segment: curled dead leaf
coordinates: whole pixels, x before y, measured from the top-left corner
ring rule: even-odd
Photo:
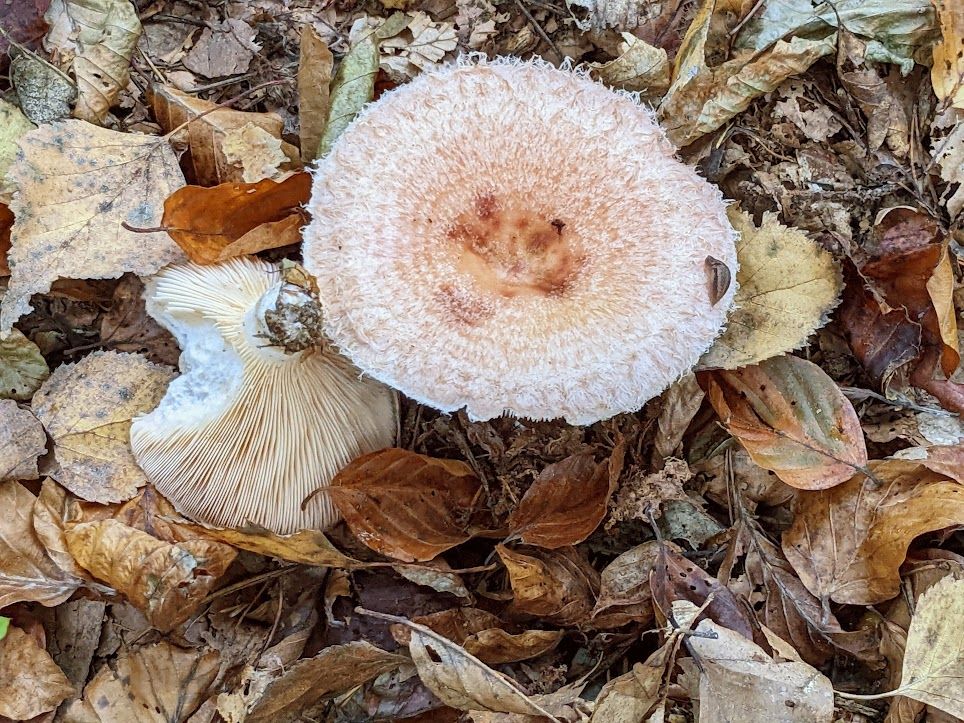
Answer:
[[[599,588],[599,575],[574,547],[567,547],[551,550],[536,548],[511,549],[503,545],[497,545],[496,550],[507,569],[514,597],[510,610],[514,614],[523,617],[538,617],[558,625],[567,626],[581,625],[587,622],[594,606]]]

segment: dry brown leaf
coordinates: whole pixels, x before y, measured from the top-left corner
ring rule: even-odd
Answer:
[[[453,571],[449,565],[441,558],[437,558],[421,565],[409,564],[400,564],[391,566],[402,577],[414,583],[456,596],[470,602],[474,601],[473,595],[467,588],[461,576]]]
[[[189,53],[182,60],[185,67],[192,72],[207,78],[213,78],[244,73],[248,70],[251,60],[261,47],[254,41],[257,33],[249,24],[238,18],[228,18],[221,22],[209,22]]]
[[[658,621],[662,623],[678,601],[686,601],[703,609],[700,618],[706,617],[737,632],[749,640],[754,640],[758,625],[748,603],[733,593],[718,580],[710,575],[697,565],[684,557],[680,548],[670,542],[664,542],[658,546],[658,557],[651,576],[651,586],[654,603],[659,614]]]
[[[846,604],[871,605],[893,598],[899,591],[899,568],[914,537],[929,531],[964,524],[964,446],[927,448],[925,460],[888,459],[869,462],[868,467],[874,478],[859,474],[839,487],[797,496],[793,524],[783,535],[783,551],[807,589],[826,605],[829,600]]]
[[[600,575],[600,590],[597,602],[592,612],[592,626],[599,628],[608,628],[619,627],[631,622],[646,624],[653,619],[653,606],[650,576],[658,561],[659,551],[659,544],[653,540],[631,548],[617,557],[603,569]]]
[[[37,479],[39,475],[37,467],[37,458],[46,452],[46,435],[41,424],[28,410],[20,409],[14,400],[0,400],[0,482]]]
[[[514,598],[510,610],[514,614],[525,618],[535,617],[563,626],[581,625],[587,621],[595,604],[599,583],[599,575],[580,554],[576,549],[571,547],[549,550],[538,548],[509,549],[502,544],[495,548],[507,569]]]
[[[54,710],[63,701],[74,693],[74,687],[48,653],[33,637],[17,627],[10,625],[0,643],[0,679],[4,680],[0,692],[0,715],[16,720],[31,719],[45,712]]]
[[[44,49],[62,58],[62,69],[72,71],[77,84],[78,96],[74,116],[92,123],[103,124],[109,110],[115,103],[121,90],[125,89],[129,81],[130,60],[142,31],[136,8],[126,0],[53,0],[44,18],[50,27],[44,42]]]
[[[321,531],[313,530],[302,530],[289,535],[280,535],[261,528],[248,527],[227,529],[211,528],[189,523],[180,523],[181,527],[196,534],[226,543],[238,548],[259,554],[305,565],[349,569],[370,566],[341,553]]]
[[[469,519],[480,490],[480,482],[468,465],[461,461],[437,459],[396,448],[390,448],[362,456],[354,460],[332,480],[328,493],[356,537],[373,550],[406,562],[426,561],[470,538]]]
[[[757,465],[773,471],[787,484],[802,489],[825,489],[846,481],[867,462],[866,446],[858,417],[852,405],[829,376],[817,365],[797,357],[783,355],[743,369],[705,373],[704,378],[711,403],[730,433],[738,439]]]
[[[457,607],[415,617],[411,621],[425,626],[454,642],[461,645],[468,638],[478,632],[489,629],[502,627],[503,623],[497,616],[489,612],[473,607]],[[410,638],[410,628],[396,623],[390,627],[391,634],[399,644],[407,646]]]
[[[248,125],[253,125],[280,140],[283,129],[283,120],[274,113],[259,113],[238,111],[228,108],[219,108],[216,104],[182,92],[168,86],[157,85],[153,88],[152,105],[159,123],[166,133],[186,124],[182,131],[187,137],[194,182],[201,186],[210,186],[223,183],[237,183],[243,181],[243,169],[227,160],[223,147],[225,136]],[[281,143],[281,148],[288,159],[297,159],[297,151],[287,143]]]
[[[826,322],[831,311],[839,302],[842,284],[840,271],[830,254],[800,230],[779,224],[776,214],[764,213],[761,226],[755,226],[750,216],[732,205],[726,215],[740,235],[737,250],[740,267],[736,276],[739,285],[734,302],[735,310],[729,314],[726,329],[700,361],[701,367],[731,369],[752,364],[804,346],[809,336]]]
[[[657,419],[657,429],[654,441],[654,462],[658,464],[668,457],[673,456],[682,442],[687,429],[701,407],[705,395],[698,383],[694,374],[688,373],[675,383],[662,395],[659,415]]]
[[[144,285],[138,277],[132,274],[124,276],[114,289],[109,309],[102,319],[100,329],[100,337],[108,348],[115,351],[133,353],[143,353],[153,362],[174,367],[178,365],[180,350],[174,337],[147,313],[144,298]]]
[[[941,179],[948,183],[947,189],[942,195],[942,201],[951,219],[956,219],[964,208],[964,110],[951,107],[935,117],[931,130],[931,140],[930,149],[934,162],[939,169]]]
[[[164,203],[163,224],[170,236],[194,262],[209,264],[228,258],[225,251],[234,244],[233,250],[242,254],[248,241],[243,240],[246,235],[264,224],[283,221],[293,215],[300,219],[299,209],[306,203],[310,194],[311,178],[307,172],[295,174],[280,182],[267,179],[253,184],[227,183],[209,188],[187,186],[172,194]],[[268,247],[262,246],[259,250],[290,244],[293,240],[289,230]]]
[[[65,524],[75,514],[74,499],[70,497],[66,490],[47,477],[42,484],[40,493],[32,509],[34,531],[51,560],[62,570],[80,580],[84,580],[88,587],[99,588],[91,579],[86,570],[79,566],[69,551],[65,534]],[[103,592],[114,592],[105,588]]]
[[[75,364],[64,364],[55,371],[33,398],[33,410],[53,440],[55,457],[61,468],[53,476],[73,493],[87,500],[105,503],[123,501],[134,496],[138,488],[147,483],[147,478],[137,465],[130,448],[129,435],[131,420],[135,415],[150,411],[159,403],[173,375],[170,369],[150,363],[140,355],[96,351]]]
[[[561,461],[547,466],[540,472],[508,519],[509,537],[521,539],[524,543],[551,549],[574,545],[586,539],[598,526],[606,514],[608,503],[621,469],[624,450],[620,450],[609,463],[595,463],[592,451],[573,455]]]
[[[126,596],[130,602],[142,612],[153,626],[162,631],[169,631],[190,617],[235,557],[235,551],[226,544],[198,539],[170,544],[115,520],[107,520],[67,524],[66,539],[69,550],[77,562],[95,577],[106,582]]]
[[[697,635],[688,638],[687,643],[700,667],[699,698],[701,719],[713,721],[779,721],[783,723],[828,723],[833,720],[834,710],[833,688],[829,680],[817,670],[804,662],[777,662],[760,647],[740,634],[716,624],[710,620],[702,620],[696,628]]]
[[[656,651],[643,663],[636,663],[630,672],[612,679],[603,686],[596,699],[590,723],[640,723],[645,720],[654,723],[659,719],[647,718],[656,706],[661,696],[666,668],[675,658],[676,641],[670,640]]]
[[[315,656],[299,660],[267,683],[255,701],[251,701],[245,723],[288,723],[304,720],[301,714],[324,699],[361,684],[410,661],[405,656],[384,651],[364,641],[356,641],[345,644],[327,647]]]
[[[964,6],[954,0],[934,0],[943,38],[933,47],[933,64],[931,70],[931,79],[935,95],[942,101],[948,99],[953,107],[964,109]]]
[[[467,652],[487,664],[492,665],[516,662],[537,657],[554,649],[562,639],[563,631],[541,630],[527,630],[517,634],[511,634],[500,628],[490,628],[476,633],[465,639],[462,644]]]
[[[334,58],[326,43],[308,23],[302,26],[300,42],[300,56],[297,81],[298,86],[301,156],[304,163],[315,160],[327,119],[329,108],[329,91],[334,63]]]
[[[0,305],[0,335],[8,332],[15,321],[31,310],[30,295],[47,292],[57,278],[99,279],[117,278],[127,271],[148,276],[166,264],[183,260],[183,254],[164,232],[137,233],[123,227],[152,228],[160,225],[165,199],[184,182],[173,150],[164,138],[110,131],[75,119],[46,125],[22,136],[19,143],[23,154],[7,174],[19,189],[10,206],[16,218],[12,233],[10,286]]]
[[[184,650],[164,641],[140,647],[135,652],[125,648],[116,660],[102,666],[84,689],[83,700],[74,702],[67,711],[66,720],[90,723],[181,723],[187,720],[211,693],[219,671],[219,654],[213,650]]]
[[[651,45],[628,32],[622,32],[623,41],[619,48],[620,55],[613,60],[606,63],[590,63],[593,70],[593,76],[608,86],[639,92],[644,98],[656,100],[669,88],[671,71],[665,49]]]
[[[33,512],[37,499],[19,483],[9,482],[0,485],[0,508],[5,511],[0,520],[0,603],[0,608],[24,601],[38,602],[49,607],[56,606],[68,599],[83,582],[61,569],[48,554],[34,529]]]
[[[216,261],[222,261],[242,255],[251,255],[264,251],[299,244],[301,240],[301,230],[305,223],[305,217],[300,213],[294,213],[278,221],[263,223],[243,234],[240,238],[224,247],[218,256]]]
[[[393,616],[367,612],[366,614],[410,627],[409,651],[422,682],[445,704],[462,711],[488,711],[543,716],[558,722],[554,717],[523,693],[514,681],[503,674],[489,667],[454,643],[424,626]]]

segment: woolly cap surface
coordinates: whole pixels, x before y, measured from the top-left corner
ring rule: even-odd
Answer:
[[[318,278],[329,336],[361,369],[419,401],[448,412],[464,406],[471,418],[486,419],[506,413],[535,419],[561,417],[580,425],[638,408],[691,368],[720,332],[734,295],[733,284],[718,299],[711,276],[721,261],[736,278],[735,232],[728,223],[721,192],[673,157],[675,151],[649,113],[629,95],[610,90],[576,72],[556,69],[542,62],[498,61],[454,66],[423,74],[369,106],[341,136],[317,168],[310,207],[314,219],[305,234],[304,264]]]
[[[239,258],[213,266],[185,265],[168,267],[146,281],[147,311],[174,334],[181,348],[181,376],[173,381],[157,409],[133,421],[130,440],[136,459],[151,481],[184,515],[218,526],[238,526],[250,522],[286,535],[299,529],[324,529],[338,518],[326,494],[314,495],[303,511],[300,504],[315,490],[324,485],[353,457],[394,444],[396,424],[394,393],[377,382],[359,378],[359,371],[335,352],[312,350],[291,355],[270,347],[260,338],[259,305],[279,283],[276,268],[259,260]]]

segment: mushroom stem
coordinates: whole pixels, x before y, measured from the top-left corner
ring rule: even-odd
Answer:
[[[292,265],[282,269],[282,280],[267,291],[257,305],[258,336],[271,346],[279,347],[289,354],[297,353],[313,347],[325,347],[330,343],[323,330],[324,318],[322,307],[316,291],[313,287],[313,281],[300,266]]]

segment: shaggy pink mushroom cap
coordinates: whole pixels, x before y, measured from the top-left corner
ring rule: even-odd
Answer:
[[[721,331],[735,291],[732,283],[720,299],[712,279],[722,262],[736,278],[735,232],[727,221],[721,192],[680,161],[649,111],[628,94],[614,92],[576,72],[558,70],[542,62],[500,61],[446,67],[420,76],[366,108],[318,165],[309,208],[314,219],[305,234],[304,264],[318,279],[329,337],[359,368],[416,400],[448,412],[464,407],[472,419],[487,419],[504,414],[585,424],[639,408],[692,367]]]

